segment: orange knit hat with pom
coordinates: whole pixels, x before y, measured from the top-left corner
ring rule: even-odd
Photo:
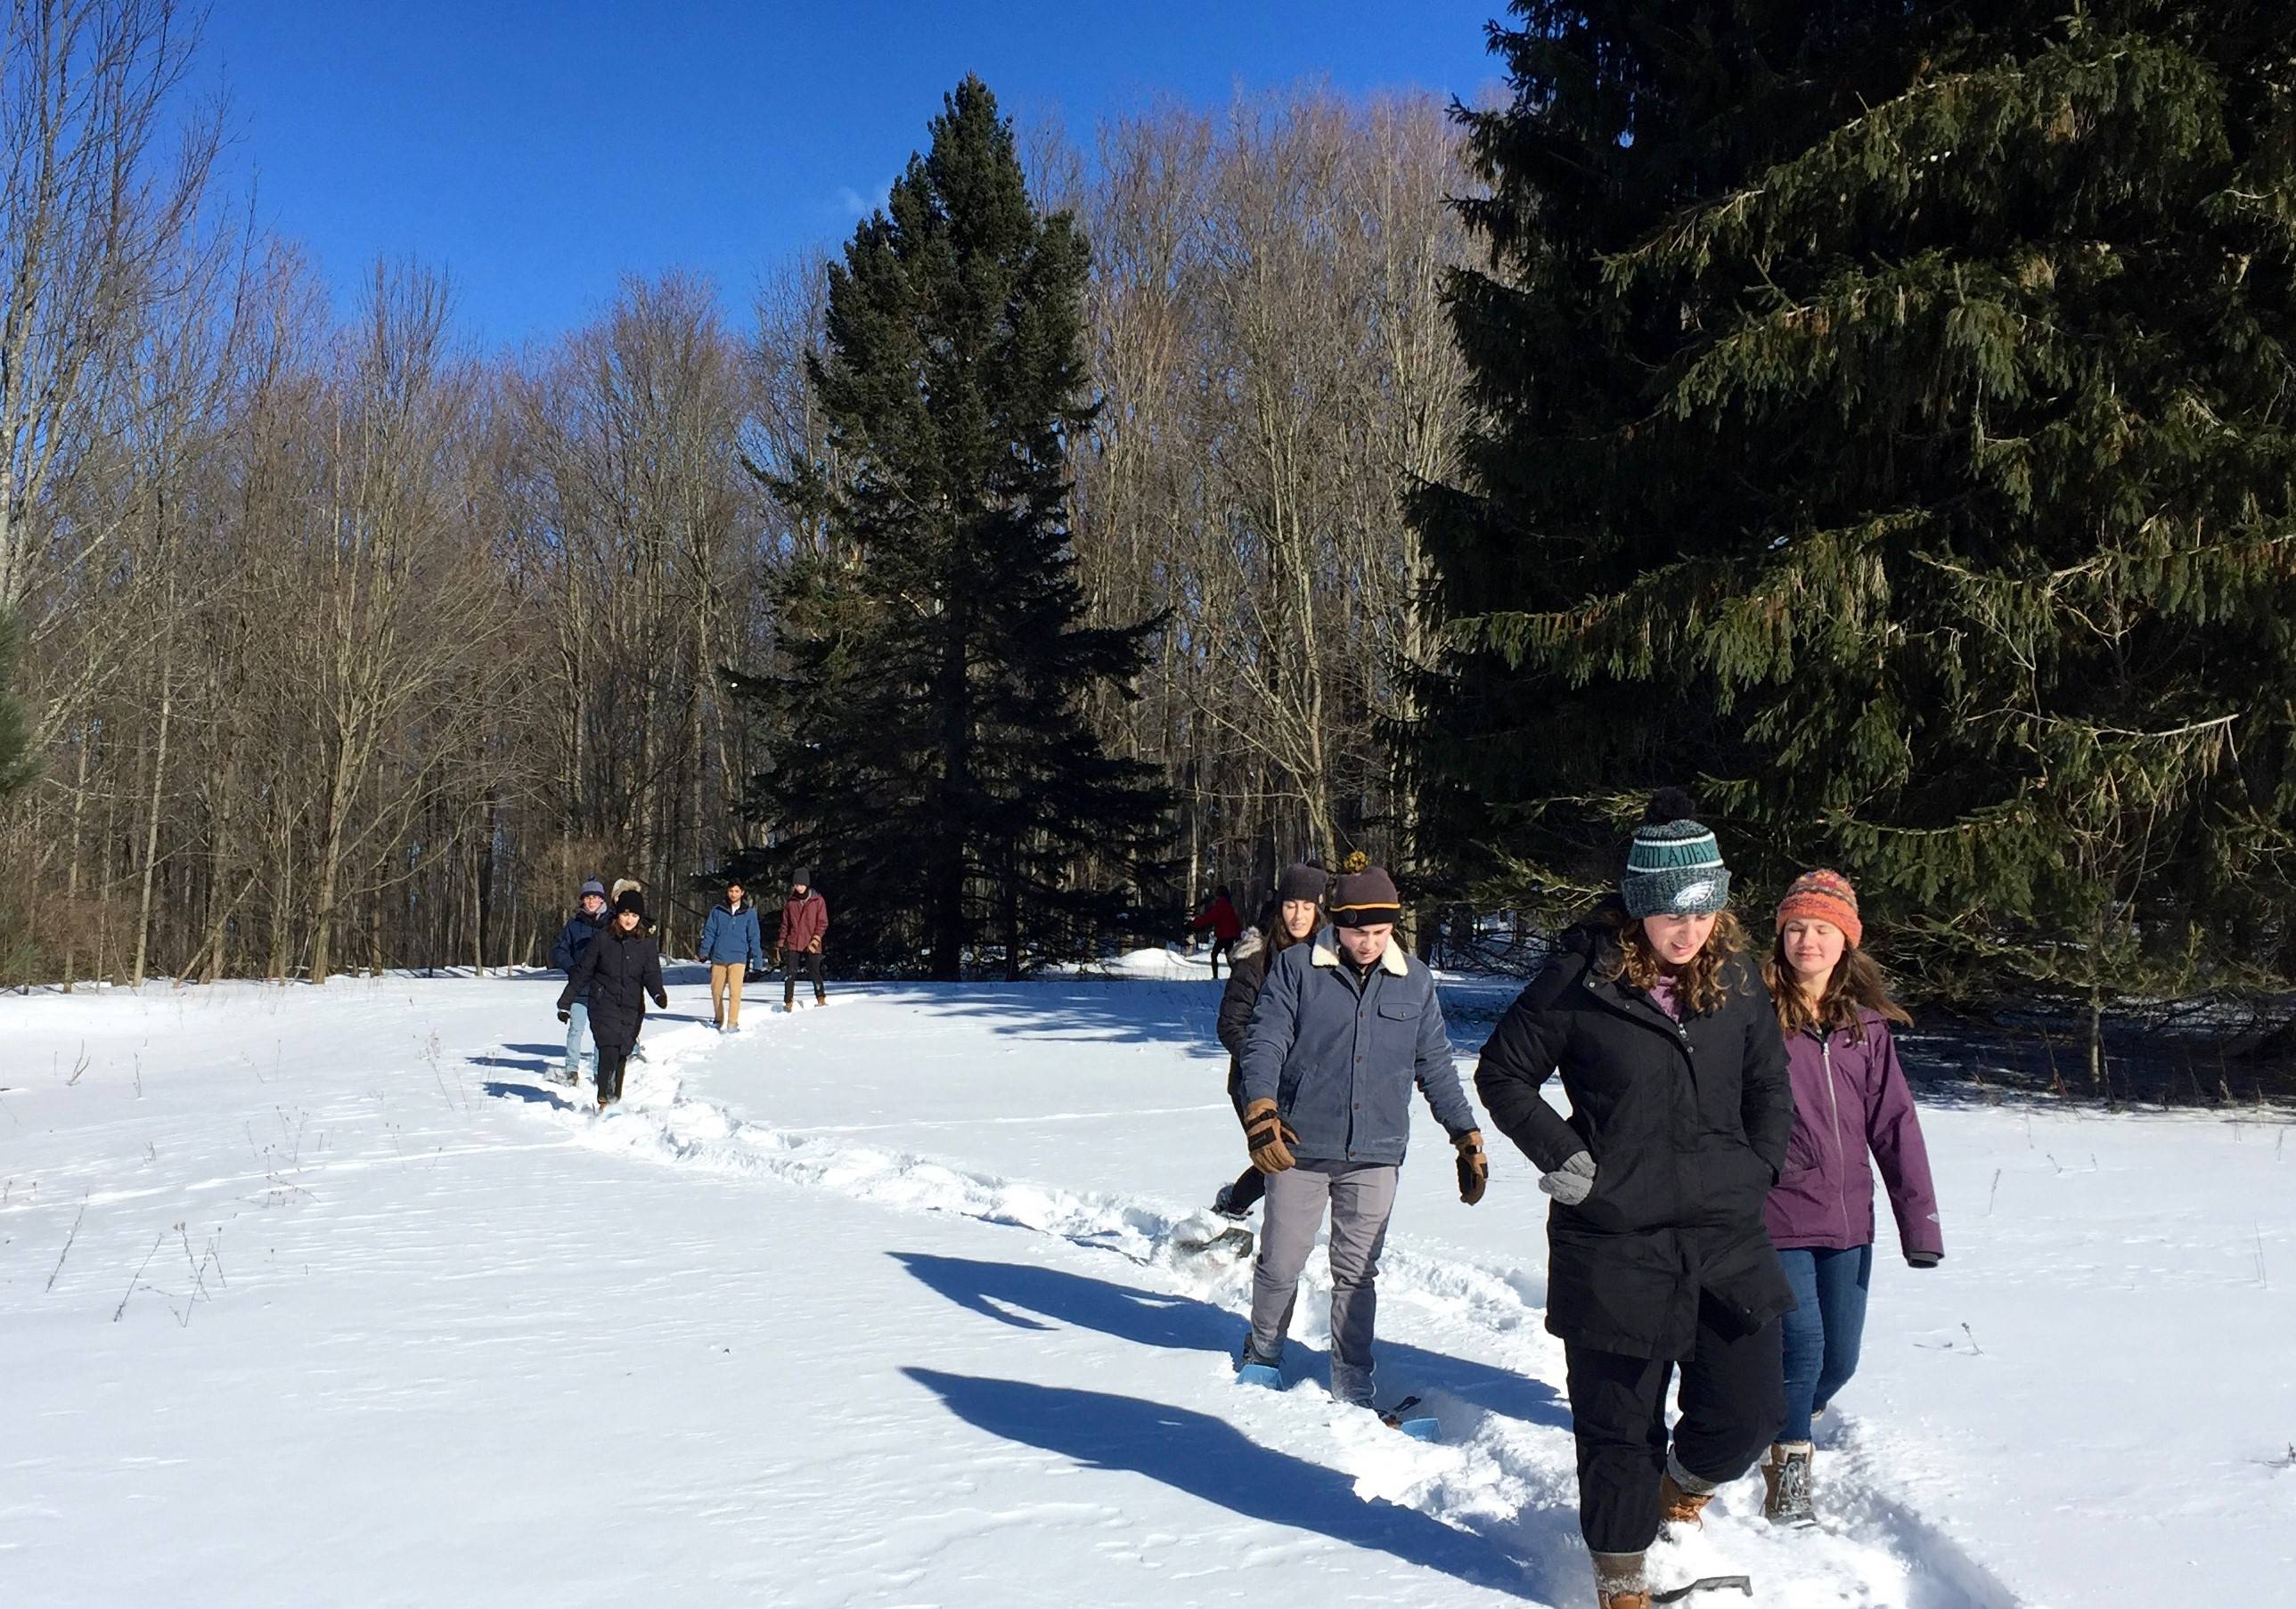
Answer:
[[[1855,888],[1844,875],[1827,868],[1808,872],[1792,883],[1777,910],[1776,927],[1781,933],[1788,922],[1799,918],[1827,922],[1840,929],[1852,948],[1862,945],[1862,925]]]

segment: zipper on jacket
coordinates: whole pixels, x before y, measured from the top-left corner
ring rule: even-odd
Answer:
[[[1847,1207],[1847,1159],[1840,1126],[1840,1114],[1831,1055],[1832,1032],[1828,1031],[1821,1039],[1822,1066],[1827,1092],[1839,1170],[1837,1177],[1837,1204],[1845,1241],[1850,1237],[1850,1225]]]

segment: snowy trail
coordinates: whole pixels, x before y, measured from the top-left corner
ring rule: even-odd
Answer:
[[[548,976],[411,978],[0,998],[0,1604],[74,1609],[158,1601],[201,1605],[787,1605],[789,1609],[1261,1609],[1271,1601],[1424,1609],[1587,1602],[1558,1346],[1541,1331],[1544,1199],[1524,1159],[1495,1145],[1489,1199],[1465,1210],[1431,1126],[1406,1163],[1383,1286],[1382,1396],[1428,1395],[1447,1440],[1421,1445],[1330,1403],[1322,1387],[1323,1269],[1312,1267],[1295,1332],[1305,1379],[1281,1394],[1233,1384],[1248,1269],[1176,1252],[1174,1234],[1242,1161],[1202,980],[866,988],[723,1040],[708,1030],[705,984],[681,968],[621,1110],[601,1119],[546,1078],[560,1055]],[[2284,1121],[1993,1106],[1981,1093],[1924,1102],[1950,1253],[1939,1271],[1877,1266],[1865,1362],[1818,1461],[1830,1535],[1775,1536],[1758,1519],[1758,1479],[1725,1494],[1710,1530],[1660,1561],[1667,1580],[1742,1569],[1766,1605],[2064,1609],[2184,1602],[2200,1573],[2264,1602],[2296,1571],[2296,1376],[2284,1367],[2296,1320],[2296,1207]],[[1460,1004],[1488,1019],[1506,988],[1487,983]]]
[[[1416,1391],[1434,1408],[1445,1441],[1431,1446],[1404,1441],[1365,1412],[1334,1408],[1324,1390],[1326,1362],[1315,1352],[1315,1374],[1279,1395],[1235,1388],[1228,1373],[1249,1305],[1249,1264],[1182,1251],[1175,1236],[1203,1219],[1153,1201],[988,1175],[905,1151],[848,1141],[835,1129],[799,1132],[742,1116],[727,1104],[689,1095],[684,1070],[729,1042],[696,1029],[662,1037],[620,1109],[601,1120],[568,1106],[548,1114],[585,1146],[712,1174],[757,1175],[900,1211],[942,1214],[1025,1229],[1119,1260],[1129,1287],[994,1264],[916,1259],[910,1271],[963,1305],[1026,1329],[1047,1320],[1103,1327],[1120,1342],[1202,1350],[1207,1387],[1192,1403],[1240,1427],[1258,1445],[1312,1464],[1337,1463],[1362,1498],[1382,1499],[1489,1542],[1522,1572],[1480,1583],[1567,1605],[1585,1597],[1585,1557],[1576,1539],[1575,1482],[1560,1344],[1541,1329],[1539,1282],[1519,1270],[1417,1253],[1399,1236],[1382,1259],[1382,1387],[1389,1397]],[[1826,1532],[1777,1535],[1759,1518],[1759,1479],[1742,1480],[1718,1498],[1702,1535],[1659,1546],[1652,1564],[1662,1585],[1716,1574],[1752,1574],[1765,1604],[1917,1609],[2020,1609],[2021,1600],[1910,1509],[1876,1491],[1852,1421],[1846,1445],[1827,1459],[1832,1523]],[[1311,1350],[1326,1342],[1327,1274],[1318,1259],[1305,1282],[1296,1334]],[[967,1400],[965,1383],[913,1370],[961,1416],[991,1417]],[[999,1433],[1027,1440],[1028,1416],[998,1422]]]

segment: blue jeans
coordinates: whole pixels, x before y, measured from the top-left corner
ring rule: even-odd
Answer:
[[[1778,1258],[1799,1306],[1783,1317],[1785,1419],[1777,1439],[1782,1443],[1810,1441],[1813,1405],[1829,1403],[1854,1374],[1858,1359],[1873,1261],[1873,1244],[1843,1250],[1801,1248],[1779,1251]]]
[[[586,1002],[577,1001],[569,1009],[565,1055],[562,1071],[569,1080],[578,1077],[583,1056],[583,1040],[588,1030],[588,1013]]]

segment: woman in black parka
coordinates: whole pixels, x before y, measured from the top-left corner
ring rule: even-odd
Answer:
[[[1764,1227],[1764,1203],[1782,1165],[1794,1118],[1785,1051],[1770,999],[1726,906],[1729,877],[1715,840],[1684,794],[1660,792],[1633,842],[1618,902],[1562,938],[1555,956],[1507,1012],[1481,1053],[1476,1088],[1493,1121],[1540,1169],[1550,1208],[1547,1328],[1564,1342],[1578,1455],[1582,1531],[1595,1558],[1598,1598],[1606,1608],[1646,1604],[1642,1556],[1664,1522],[1692,1525],[1716,1488],[1743,1474],[1767,1444],[1782,1408],[1780,1315],[1794,1304]],[[1544,1102],[1540,1087],[1558,1071],[1571,1107],[1567,1120]],[[1664,1396],[1678,1366],[1680,1419],[1669,1446]]]
[[[657,943],[645,924],[643,895],[633,887],[617,896],[612,919],[582,952],[558,1002],[559,1019],[565,1022],[573,1003],[587,995],[591,1030],[597,1050],[596,1088],[601,1110],[620,1099],[623,1071],[642,1025],[648,994],[659,1007],[668,1007]]]
[[[1310,940],[1322,924],[1326,877],[1321,866],[1299,863],[1283,870],[1261,924],[1256,945],[1248,936],[1230,954],[1231,972],[1217,1016],[1217,1033],[1231,1057],[1226,1089],[1241,1121],[1243,1104],[1240,1063],[1250,1020],[1272,959],[1292,945]],[[1235,1180],[1217,1191],[1213,1210],[1224,1217],[1242,1220],[1263,1196],[1266,1177],[1249,1166]]]

